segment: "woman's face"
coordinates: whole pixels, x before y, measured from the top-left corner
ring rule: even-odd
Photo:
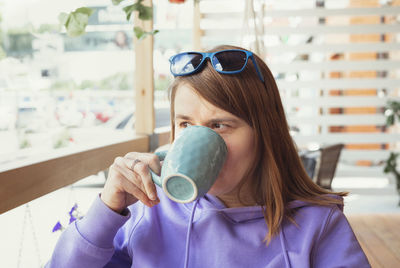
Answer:
[[[219,133],[227,145],[228,151],[228,156],[218,178],[208,193],[219,197],[223,200],[223,196],[228,196],[232,194],[236,194],[235,188],[242,179],[246,172],[253,163],[255,153],[254,142],[254,136],[252,128],[246,122],[232,114],[213,105],[200,96],[189,85],[183,84],[178,87],[175,97],[175,102],[174,106],[175,112],[175,137],[186,127],[192,125],[198,125],[208,127]]]

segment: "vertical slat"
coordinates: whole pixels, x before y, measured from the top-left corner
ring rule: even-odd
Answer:
[[[153,66],[153,35],[149,35],[140,41],[134,36],[135,56],[135,62],[136,66],[135,71],[135,79],[134,83],[135,87],[135,102],[136,106],[135,113],[135,125],[136,133],[145,134],[152,134],[155,127],[155,116],[153,104],[154,98],[154,89]],[[150,33],[153,29],[153,20],[141,20],[138,18],[138,14],[135,14],[134,21],[134,25],[140,27],[145,31]],[[145,0],[142,4],[152,7],[152,0]]]
[[[193,26],[192,35],[193,41],[192,39],[193,45],[193,50],[196,51],[201,51],[201,38],[202,32],[200,27],[200,23],[201,17],[199,1],[194,1],[193,12]]]

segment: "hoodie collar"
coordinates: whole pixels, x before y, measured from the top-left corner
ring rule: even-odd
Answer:
[[[261,206],[237,207],[231,208],[227,208],[217,197],[212,195],[206,194],[204,197],[199,199],[195,217],[194,216],[194,221],[196,221],[201,217],[202,213],[210,212],[219,213],[223,215],[229,220],[235,223],[245,222],[260,219],[264,217],[263,215]],[[189,213],[192,208],[193,204],[191,203],[187,203],[183,205]]]
[[[225,217],[233,222],[238,223],[246,222],[259,219],[264,218],[263,212],[261,206],[254,206],[240,207],[228,208],[215,196],[208,194],[207,193],[204,197],[199,199],[195,217],[194,216],[194,221],[196,221],[201,217],[202,213],[209,212],[217,212],[223,214]],[[291,209],[309,206],[310,204],[304,201],[295,200],[288,203],[287,207]],[[185,203],[184,206],[188,212],[191,212],[193,204],[191,203]],[[341,198],[335,195],[328,195],[331,197],[338,199]],[[339,209],[343,209],[342,206],[338,205]]]

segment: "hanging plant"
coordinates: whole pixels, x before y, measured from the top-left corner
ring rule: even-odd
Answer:
[[[134,4],[124,7],[123,9],[126,14],[127,18],[127,21],[129,21],[131,17],[132,13],[132,12],[137,11],[139,19],[144,20],[148,20],[152,19],[153,15],[153,11],[152,7],[145,6],[141,3],[145,0],[136,0],[138,1]],[[113,0],[113,4],[116,5],[117,5],[123,1],[125,0]]]
[[[396,180],[396,188],[399,195],[400,195],[400,174],[397,170],[397,159],[399,155],[399,153],[397,153],[391,152],[389,157],[385,162],[384,172],[387,173],[392,173],[394,176]],[[398,205],[399,207],[400,205],[400,199]]]
[[[72,12],[68,13],[61,13],[59,16],[59,20],[60,24],[64,26],[68,35],[72,37],[76,37],[84,34],[90,16],[94,13],[93,9],[86,7],[81,7]],[[138,0],[133,4],[129,5],[122,8],[126,15],[127,21],[130,21],[133,12],[138,12],[138,18],[141,20],[151,20],[153,17],[153,8],[148,6],[143,5],[143,0]],[[140,40],[144,38],[149,35],[154,35],[160,31],[156,30],[148,32],[144,31],[141,27],[135,26],[134,31],[136,38]],[[126,0],[112,0],[113,5],[117,5]]]
[[[65,26],[68,35],[72,37],[76,37],[81,35],[85,33],[85,29],[88,23],[89,17],[93,14],[94,10],[90,8],[85,7],[81,7],[70,13],[61,13],[58,18],[61,24]]]
[[[398,194],[400,195],[400,173],[397,169],[397,159],[399,155],[399,153],[397,153],[391,152],[389,158],[385,160],[384,173],[390,174],[391,173],[395,177],[396,181],[396,186]],[[394,125],[396,122],[396,117],[398,122],[399,120],[400,122],[400,102],[394,101],[389,101],[386,107],[385,106],[386,126],[388,127]],[[400,206],[400,199],[398,205]]]
[[[158,30],[154,30],[150,32],[146,31],[145,31],[140,27],[134,27],[134,31],[135,35],[138,40],[142,40],[143,39],[149,35],[154,35],[160,31]]]
[[[394,101],[388,101],[386,108],[385,106],[386,125],[387,126],[391,126],[395,124],[396,116],[397,118],[397,120],[400,121],[400,102]]]

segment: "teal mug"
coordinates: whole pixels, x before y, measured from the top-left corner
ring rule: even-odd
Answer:
[[[227,147],[222,137],[210,128],[199,126],[189,126],[182,131],[172,144],[169,150],[155,153],[161,161],[164,160],[161,170],[161,177],[151,171],[153,182],[161,187],[169,198],[174,201],[181,203],[186,203],[191,202],[205,195],[212,186],[217,178],[219,173],[223,166],[227,156]]]

